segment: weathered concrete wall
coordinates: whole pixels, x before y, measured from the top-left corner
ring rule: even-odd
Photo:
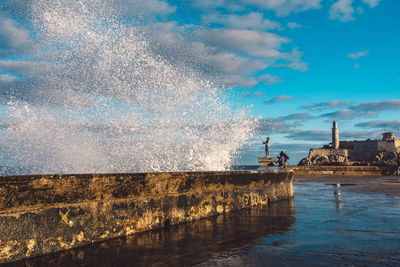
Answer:
[[[0,263],[53,252],[104,240],[170,225],[177,224],[252,206],[267,204],[272,201],[293,197],[293,172],[289,170],[271,170],[267,171],[207,172],[195,172],[116,174],[56,175],[10,176],[0,177]]]
[[[354,141],[353,144],[353,150],[352,150],[354,154],[362,153],[367,152],[373,153],[377,153],[378,149],[378,143],[382,141],[379,140],[369,140],[365,141]]]
[[[397,170],[392,168],[386,168],[375,166],[289,166],[289,168],[293,170],[295,175],[302,175],[306,174],[313,175],[340,175],[361,176],[376,176],[393,175],[397,175]]]
[[[396,139],[394,142],[394,144],[398,152],[400,149],[400,139]]]
[[[352,150],[350,150],[350,154],[349,157],[351,161],[367,162],[371,162],[371,163],[375,160],[376,156],[378,153],[378,144],[382,141],[378,140],[371,140],[367,141],[354,141]]]
[[[260,206],[244,209],[229,213],[205,218],[195,221],[171,226],[162,231],[148,231],[125,237],[97,243],[89,246],[84,246],[14,262],[6,267],[61,266],[115,266],[116,262],[120,262],[125,266],[197,266],[201,259],[207,259],[212,254],[219,252],[239,249],[269,235],[280,235],[293,229],[295,222],[294,198],[280,202],[278,205]],[[107,253],[110,257],[98,256]]]
[[[378,142],[378,151],[383,151],[395,153],[397,152],[397,148],[396,145],[397,145],[395,140],[388,140],[386,141],[382,141]]]
[[[268,167],[275,166],[275,164],[277,160],[277,158],[275,157],[265,157],[261,158],[258,158],[259,166],[262,167]]]
[[[317,156],[341,156],[347,158],[348,158],[348,150],[346,149],[310,149],[309,153],[309,157],[311,158]]]

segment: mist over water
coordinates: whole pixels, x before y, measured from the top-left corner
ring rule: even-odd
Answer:
[[[184,65],[168,62],[151,46],[144,28],[140,26],[140,21],[129,26],[121,23],[120,8],[111,1],[98,1],[84,0],[76,1],[34,0],[28,5],[29,21],[35,34],[35,46],[29,59],[32,64],[36,64],[28,81],[20,81],[26,83],[25,91],[10,87],[6,118],[1,135],[3,140],[2,149],[3,158],[0,164],[19,168],[21,173],[66,173],[216,170],[228,169],[237,157],[236,151],[254,132],[256,121],[248,116],[247,111],[232,104],[222,89]]]

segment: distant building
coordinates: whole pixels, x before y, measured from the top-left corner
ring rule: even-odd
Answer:
[[[396,138],[395,134],[392,132],[383,133],[382,139],[374,140],[369,139],[365,140],[343,141],[339,141],[339,129],[336,121],[334,120],[332,130],[332,143],[323,146],[323,148],[310,149],[308,157],[303,159],[299,163],[299,165],[341,165],[352,166],[361,165],[365,166],[369,165],[384,166],[398,166],[399,162],[400,146],[400,140]]]

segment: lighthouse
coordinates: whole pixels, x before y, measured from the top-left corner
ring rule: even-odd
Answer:
[[[332,134],[332,146],[334,149],[338,149],[339,147],[339,131],[337,126],[337,122],[335,121],[333,121]]]

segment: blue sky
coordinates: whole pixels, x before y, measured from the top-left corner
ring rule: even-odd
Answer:
[[[271,137],[271,147],[273,154],[285,149],[291,157],[290,164],[295,164],[306,155],[309,148],[330,142],[331,122],[337,119],[342,139],[355,139],[378,138],[383,131],[394,131],[400,136],[399,122],[400,106],[400,20],[398,16],[400,9],[400,1],[394,0],[241,0],[237,1],[217,0],[166,1],[161,0],[126,0],[115,2],[120,6],[127,23],[142,26],[157,51],[164,57],[172,62],[193,68],[205,78],[225,88],[232,101],[244,106],[251,106],[251,115],[260,118],[259,134],[250,140],[241,150],[243,164],[257,164],[256,157],[263,154],[262,142],[267,135]],[[23,0],[6,0],[0,7],[0,89],[9,88],[11,83],[24,92],[19,81],[38,65],[27,60],[35,47],[35,33],[24,14]],[[1,100],[4,105],[7,101],[7,95],[3,93]],[[38,101],[20,96],[26,101]]]

